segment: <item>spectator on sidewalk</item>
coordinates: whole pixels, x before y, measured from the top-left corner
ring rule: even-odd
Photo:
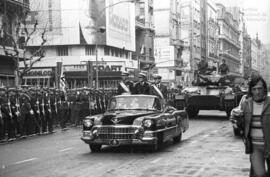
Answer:
[[[243,112],[244,119],[243,124],[244,134],[245,152],[250,155],[250,159],[252,171],[256,177],[265,177],[270,176],[266,169],[270,168],[266,168],[265,164],[269,166],[268,162],[270,157],[270,97],[267,96],[267,86],[265,80],[261,76],[257,76],[253,77],[249,83],[248,98],[242,103],[241,108]]]

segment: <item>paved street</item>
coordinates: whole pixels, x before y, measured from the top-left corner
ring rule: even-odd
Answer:
[[[26,139],[0,145],[0,176],[3,177],[62,177],[85,177],[136,176],[145,177],[154,176],[209,177],[215,176],[226,177],[231,176],[240,177],[244,177],[248,176],[249,166],[249,161],[248,156],[243,153],[244,147],[241,139],[233,137],[231,127],[223,112],[214,112],[215,116],[206,111],[202,111],[197,119],[190,120],[190,128],[183,136],[183,141],[177,145],[170,142],[166,143],[160,151],[155,153],[147,153],[141,148],[119,147],[104,147],[101,153],[90,153],[89,147],[79,139],[81,130],[80,128],[72,128],[64,132],[58,131],[54,134],[41,136],[31,137]]]

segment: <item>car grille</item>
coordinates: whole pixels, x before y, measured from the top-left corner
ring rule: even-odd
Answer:
[[[135,134],[134,133],[137,128],[135,127],[99,127],[97,130],[98,134],[98,138],[101,139],[133,139]]]

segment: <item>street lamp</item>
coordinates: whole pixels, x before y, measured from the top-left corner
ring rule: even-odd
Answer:
[[[95,46],[96,62],[96,89],[100,88],[99,87],[99,81],[98,76],[99,72],[98,63],[98,47],[97,34],[99,33],[103,33],[107,30],[106,29],[105,27],[98,27],[96,26],[96,36]],[[103,12],[108,8],[112,7],[118,4],[130,2],[136,2],[140,0],[122,0],[124,1],[120,1],[113,4],[111,4],[105,7],[98,13],[99,15],[96,21],[96,25],[97,25]]]
[[[98,62],[98,43],[97,38],[95,42],[95,47],[96,61],[96,71],[95,69],[96,75],[96,89],[100,88],[99,87],[99,78],[98,80],[99,74],[99,70],[98,65],[99,67]],[[106,29],[105,27],[101,27],[98,29],[96,29],[96,37],[98,33],[103,33],[107,30]]]

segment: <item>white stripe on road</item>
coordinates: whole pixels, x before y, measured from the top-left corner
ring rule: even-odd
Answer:
[[[217,133],[218,131],[219,130],[216,130],[212,131],[212,133]]]
[[[193,144],[198,142],[198,140],[193,140],[195,141],[190,142],[190,144]]]
[[[32,159],[28,159],[16,162],[13,164],[21,164],[27,162],[33,161],[37,159],[38,158],[30,158]]]
[[[68,151],[74,148],[71,147],[70,148],[66,148],[61,150],[59,150],[59,152],[63,152]]]
[[[197,177],[197,176],[201,175],[201,174],[204,170],[205,172],[206,166],[204,166],[200,168],[193,176],[193,177]]]
[[[203,135],[202,138],[206,138],[209,137],[209,134],[205,134],[207,135]]]
[[[162,159],[163,158],[158,158],[152,161],[150,162],[152,163],[156,163]]]

